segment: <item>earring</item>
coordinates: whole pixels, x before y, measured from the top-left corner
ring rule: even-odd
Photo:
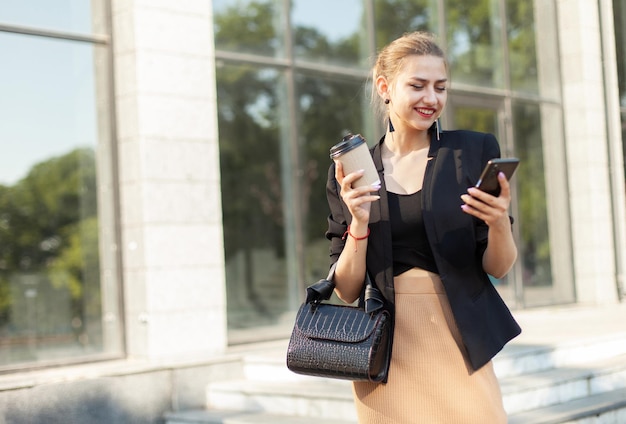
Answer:
[[[390,103],[390,99],[386,98],[384,101],[385,104],[389,104]]]
[[[439,119],[437,119],[436,122],[436,134],[437,140],[440,140],[440,130]]]
[[[388,125],[390,134],[391,133],[395,131],[395,129],[389,116]]]

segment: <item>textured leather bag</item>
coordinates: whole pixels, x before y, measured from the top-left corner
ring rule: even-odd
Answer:
[[[385,303],[382,295],[366,274],[366,288],[362,307],[321,303],[330,298],[335,286],[332,281],[335,267],[333,265],[328,277],[308,287],[306,299],[298,311],[287,350],[287,367],[295,373],[307,375],[359,381],[386,382],[389,366],[391,342],[391,315],[384,307]]]

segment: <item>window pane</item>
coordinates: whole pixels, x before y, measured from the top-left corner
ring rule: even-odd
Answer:
[[[519,168],[517,178],[519,182],[519,203],[521,232],[521,257],[523,269],[523,283],[529,292],[531,287],[537,288],[541,287],[548,288],[552,283],[552,273],[550,263],[550,244],[546,208],[546,194],[540,120],[538,107],[531,105],[519,105],[514,108],[516,141],[516,153],[520,158],[522,164]]]
[[[506,5],[507,17],[507,30],[509,53],[509,60],[511,84],[512,89],[534,93],[538,93],[537,68],[537,57],[535,45],[535,27],[533,6],[533,2],[529,1],[508,0]]]
[[[623,0],[614,0],[613,3],[614,13],[616,52],[618,71],[618,76],[620,95],[620,103],[622,107],[626,107],[626,4],[624,4]]]
[[[622,130],[622,140],[623,146],[622,144],[623,149],[624,163],[626,166],[626,110],[622,110],[621,114]]]
[[[503,55],[499,2],[494,0],[445,0],[447,22],[447,52],[451,67],[452,82],[489,87],[500,88],[504,86]]]
[[[371,126],[373,113],[370,109],[367,95],[364,90],[362,81],[355,81],[300,75],[297,79],[297,91],[300,114],[299,118],[303,152],[304,176],[301,187],[303,220],[306,224],[306,262],[305,281],[310,284],[326,276],[329,266],[329,242],[324,235],[327,228],[328,204],[326,198],[325,186],[330,164],[329,151],[330,147],[340,141],[346,133],[359,133],[368,139],[370,145],[377,143],[377,136],[367,136],[373,132]]]
[[[393,40],[401,36],[406,32],[417,31],[426,31],[434,33],[438,33],[439,27],[437,8],[438,0],[376,0],[374,3],[374,15],[376,30],[376,48],[380,49]]]
[[[295,55],[297,59],[312,60],[347,65],[353,67],[357,65],[369,66],[367,60],[369,53],[363,0],[343,0],[339,2],[334,0],[317,0],[313,2],[309,0],[297,0],[293,2],[292,15],[292,22],[295,40]]]
[[[564,153],[560,111],[558,107],[548,105],[541,107],[535,104],[516,103],[513,108],[515,151],[521,162],[515,178],[518,192],[518,225],[520,236],[518,246],[520,253],[519,258],[522,268],[522,281],[524,289],[524,303],[528,306],[535,306],[574,301],[570,249],[571,244],[570,237],[571,231],[567,215],[562,212],[568,208],[566,170],[561,159]]]
[[[13,34],[0,33],[0,56],[13,58],[0,66],[0,116],[0,138],[11,145],[0,156],[0,327],[1,341],[0,366],[29,362],[41,362],[101,353],[119,353],[121,348],[114,248],[100,251],[101,236],[114,241],[109,145],[108,126],[107,74],[106,49],[86,44]]]
[[[245,53],[252,53],[271,57],[284,56],[284,48],[282,38],[281,26],[283,13],[281,0],[213,0],[215,43],[217,49]]]
[[[100,0],[57,0],[53,1],[45,0],[2,0],[0,4],[0,23],[42,28],[54,30],[89,34],[95,32],[102,32],[102,22],[104,2]]]
[[[288,140],[281,140],[281,130],[279,126],[285,95],[280,91],[284,84],[282,73],[272,69],[247,66],[226,65],[217,67],[218,107],[224,239],[226,262],[226,281],[228,301],[228,323],[230,330],[276,323],[287,307],[287,269],[291,251],[286,251],[286,230],[292,230],[285,223],[288,219],[282,206],[291,204],[289,181],[292,174],[285,167],[290,165],[289,161],[280,159]]]
[[[498,134],[498,120],[496,108],[464,106],[454,106],[453,127],[455,129],[469,129],[482,132],[490,133],[496,135]]]

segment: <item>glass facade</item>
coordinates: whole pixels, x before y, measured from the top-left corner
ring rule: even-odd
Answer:
[[[65,0],[58,0],[51,2],[44,0],[5,0],[0,3],[0,22],[4,24],[28,27],[33,29],[57,31],[61,33],[86,34],[95,34],[102,33],[105,25],[105,15],[104,10],[106,2],[98,0],[93,1]]]
[[[617,51],[616,50],[617,64],[617,68],[619,84],[619,93],[622,122],[622,140],[626,140],[626,5],[620,0],[614,0],[613,4],[614,16],[615,35]],[[624,161],[626,164],[626,146],[624,146]]]
[[[122,334],[120,325],[118,264],[116,249],[114,178],[112,171],[109,46],[100,40],[105,38],[103,2],[56,1],[54,6],[42,1],[14,2],[0,4],[0,54],[7,59],[0,68],[0,113],[0,138],[5,143],[0,164],[0,369],[122,354]]]
[[[445,0],[447,52],[451,67],[452,80],[457,83],[494,88],[503,88],[506,82],[504,52],[503,46],[506,41],[503,36],[501,14],[502,2],[491,0]]]
[[[550,211],[567,203],[546,205],[547,179],[544,175],[545,153],[545,139],[563,147],[563,133],[552,130],[554,119],[562,119],[557,113],[550,114],[550,125],[541,125],[551,109],[560,107],[559,69],[546,58],[557,56],[555,27],[534,25],[536,20],[555,20],[554,10],[547,6],[539,19],[532,3],[513,0],[432,0],[382,1],[354,0],[313,7],[309,2],[245,1],[248,12],[241,14],[242,1],[214,1],[218,71],[219,132],[222,157],[222,179],[228,290],[229,324],[231,330],[281,323],[299,304],[303,287],[324,275],[328,266],[328,245],[325,236],[327,208],[324,188],[329,164],[328,148],[348,132],[362,133],[372,144],[382,133],[382,124],[376,121],[371,110],[368,77],[371,61],[378,49],[406,31],[425,30],[436,33],[448,51],[452,81],[450,105],[443,119],[446,128],[466,128],[492,132],[498,136],[504,156],[519,156],[523,161],[514,184],[515,199],[512,206],[521,261],[509,276],[496,284],[508,303],[515,307],[573,301],[573,284],[570,278],[565,288],[556,282],[554,262],[571,269],[571,257],[568,249],[554,253],[551,242],[555,232],[550,232]]]

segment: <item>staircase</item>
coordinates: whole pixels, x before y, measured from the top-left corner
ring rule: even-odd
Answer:
[[[505,408],[509,415],[509,424],[550,424],[564,423],[589,424],[626,423],[626,305],[599,309],[567,309],[556,311],[522,312],[519,318],[524,334],[508,345],[494,360],[494,366],[501,383]],[[356,424],[350,382],[301,376],[291,373],[285,366],[286,341],[282,341],[263,352],[245,356],[242,362],[244,380],[212,382],[206,388],[206,410],[172,412],[166,415],[166,424],[283,424],[310,424],[322,422],[332,424]]]

